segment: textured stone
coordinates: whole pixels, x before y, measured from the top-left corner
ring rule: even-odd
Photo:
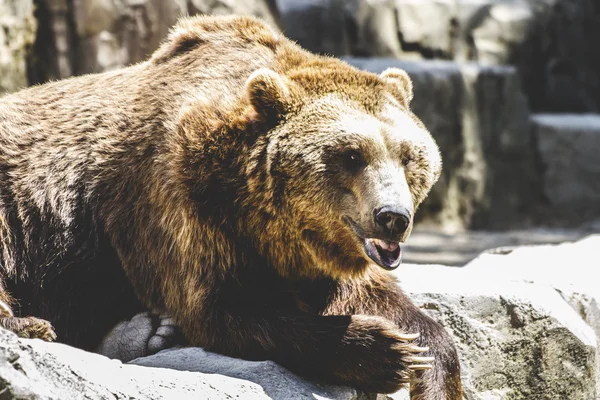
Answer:
[[[521,282],[537,282],[554,288],[593,329],[597,338],[600,337],[600,289],[598,285],[597,272],[599,264],[597,256],[597,252],[600,247],[600,235],[593,235],[576,242],[557,245],[529,246],[502,248],[488,251],[466,265],[464,270],[473,276],[483,276],[489,279],[496,280],[500,279]],[[596,390],[600,395],[600,362],[595,365],[596,383]],[[600,352],[595,357],[600,361]]]
[[[252,362],[234,359],[209,353],[197,348],[170,350],[145,359],[137,359],[136,365],[126,364],[64,345],[27,339],[19,339],[12,333],[0,328],[0,397],[11,399],[77,400],[82,399],[137,399],[141,400],[182,399],[229,399],[233,398],[250,399],[351,399],[368,398],[352,389],[323,385],[306,381],[271,362]],[[406,395],[394,398],[406,400]]]
[[[27,86],[27,59],[31,56],[30,51],[35,39],[37,25],[34,15],[34,6],[32,0],[0,0],[0,95],[7,92],[12,92]]]
[[[255,383],[260,386],[269,397],[275,399],[311,399],[315,398],[324,399],[356,399],[364,396],[352,389],[324,385],[303,380],[272,361],[263,361],[257,362],[235,359],[207,352],[199,348],[182,348],[184,349],[166,350],[154,355],[131,361],[132,364],[150,367],[155,367],[186,371],[197,371],[207,374],[224,374],[230,377]],[[405,396],[402,390],[398,395]],[[381,400],[387,396],[380,396]],[[396,399],[404,399],[397,396]]]
[[[402,265],[396,272],[402,286],[422,309],[444,325],[453,336],[459,350],[466,398],[470,400],[548,398],[585,400],[595,398],[598,384],[596,335],[599,331],[598,292],[596,283],[594,254],[600,243],[600,236],[593,236],[576,243],[551,247],[543,246],[498,250],[482,256],[464,268],[424,265]],[[250,362],[216,355],[197,348],[173,349],[134,361],[132,366],[62,345],[22,339],[4,330],[0,331],[0,388],[16,398],[47,399],[114,398],[120,399],[207,398],[310,398],[361,399],[372,398],[349,389],[322,385],[303,380],[272,362]],[[404,392],[379,398],[408,399]],[[583,321],[582,315],[594,329]]]
[[[483,66],[475,64],[438,61],[411,62],[377,58],[369,59],[347,58],[348,62],[358,67],[377,73],[389,67],[397,67],[405,69],[413,79],[415,95],[412,105],[413,112],[422,120],[435,138],[440,148],[444,164],[442,176],[421,208],[420,216],[454,230],[469,227],[503,227],[517,222],[527,205],[539,196],[537,178],[535,174],[526,102],[519,85],[519,80],[514,68],[506,66]]]
[[[513,282],[496,276],[491,278],[470,270],[442,266],[422,265],[402,265],[397,272],[402,286],[424,311],[443,324],[452,335],[458,348],[461,365],[465,398],[471,400],[528,399],[596,399],[596,376],[594,370],[597,354],[596,338],[594,332],[554,289],[546,285],[529,282]]]
[[[571,213],[578,214],[580,218],[590,215],[600,216],[600,114],[575,115],[571,114],[538,114],[531,117],[533,134],[537,144],[542,173],[544,196],[549,205],[559,214]]]
[[[120,362],[60,344],[51,344],[37,340],[19,339],[13,334],[0,328],[0,393],[9,398],[26,399],[133,399],[191,399],[200,397],[219,399],[225,399],[233,397],[265,399],[269,398],[261,387],[255,384],[220,375],[211,375],[121,364]]]

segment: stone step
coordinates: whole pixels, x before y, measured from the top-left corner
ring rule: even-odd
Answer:
[[[570,214],[579,219],[584,219],[589,216],[600,216],[600,114],[534,114],[531,118],[532,133],[536,143],[541,171],[544,198],[557,215]]]
[[[521,220],[520,212],[540,196],[536,191],[538,185],[533,162],[534,156],[528,123],[528,110],[515,68],[508,66],[487,66],[471,63],[461,63],[446,61],[403,61],[385,58],[346,58],[347,62],[359,68],[378,73],[389,67],[398,67],[407,71],[413,80],[415,96],[411,106],[416,115],[423,120],[440,147],[444,163],[443,174],[420,211],[421,218],[451,230],[459,230],[463,228],[508,227]]]
[[[593,249],[600,244],[600,237],[590,237],[572,245],[556,246],[558,251],[549,251],[548,246],[538,246],[525,252],[515,251],[513,256],[507,255],[473,261],[473,267],[458,268],[436,265],[402,265],[393,272],[398,278],[403,289],[422,310],[443,325],[451,334],[457,347],[461,366],[461,378],[466,399],[483,400],[532,399],[596,400],[600,380],[597,342],[599,310]],[[573,254],[586,254],[574,263]],[[574,278],[572,264],[579,264]],[[572,285],[584,281],[587,285]]]

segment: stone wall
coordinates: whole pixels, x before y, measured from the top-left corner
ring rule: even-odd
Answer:
[[[34,8],[32,0],[0,0],[0,95],[6,92],[10,92],[15,91],[28,85],[27,74],[27,59],[32,54],[30,50],[34,42],[36,29],[37,24],[33,14]]]

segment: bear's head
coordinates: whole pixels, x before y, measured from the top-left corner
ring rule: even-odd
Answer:
[[[401,263],[401,246],[411,231],[416,210],[438,178],[441,170],[441,157],[436,144],[428,131],[409,109],[412,92],[411,80],[403,70],[391,68],[378,75],[359,71],[343,63],[330,61],[307,66],[280,73],[267,69],[256,70],[246,81],[246,97],[256,114],[261,116],[265,128],[249,151],[245,171],[247,186],[255,212],[248,218],[258,222],[249,226],[258,236],[257,242],[283,273],[309,269],[333,276],[350,276],[362,273],[370,263],[391,271]]]

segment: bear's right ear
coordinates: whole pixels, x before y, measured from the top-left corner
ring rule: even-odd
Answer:
[[[286,113],[291,102],[290,92],[288,86],[287,79],[279,74],[267,68],[261,68],[252,73],[246,82],[246,90],[250,103],[258,113],[270,119],[273,118],[277,119],[282,115]]]
[[[412,81],[408,74],[405,71],[398,68],[391,67],[387,69],[380,74],[380,78],[386,82],[393,90],[392,90],[395,96],[404,107],[408,108],[413,97],[413,88]]]

